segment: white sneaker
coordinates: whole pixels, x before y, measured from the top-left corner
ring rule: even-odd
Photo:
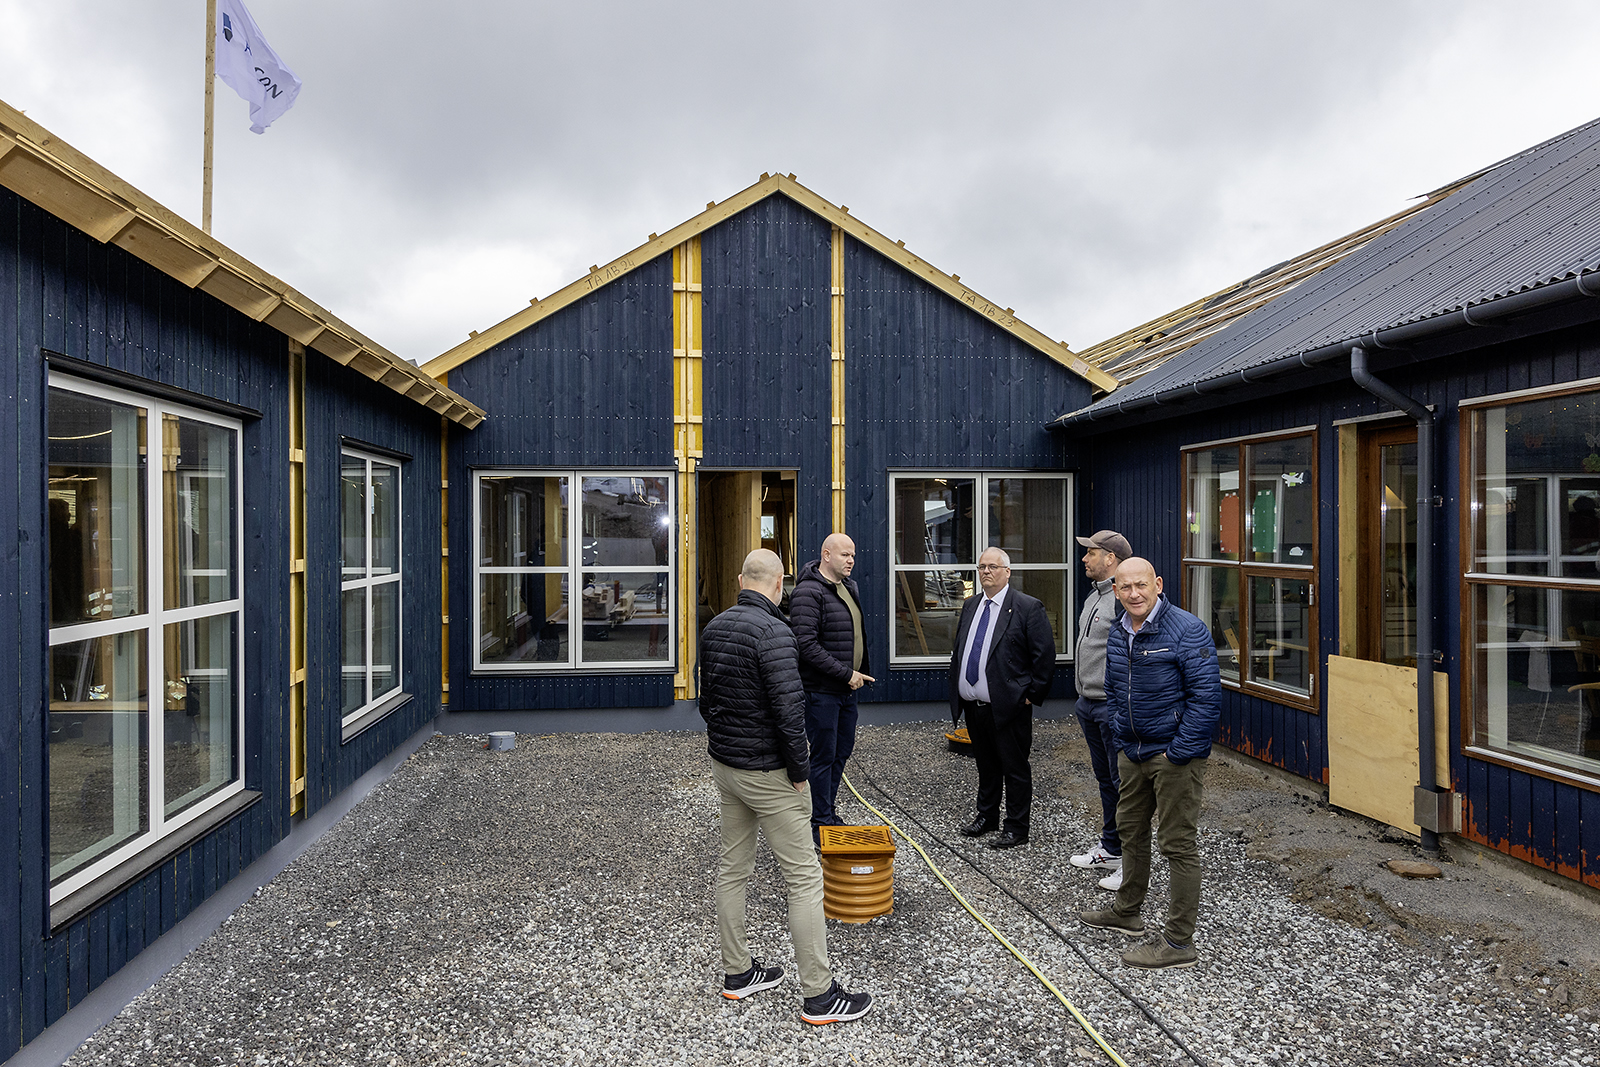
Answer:
[[[1119,867],[1110,874],[1098,881],[1098,885],[1105,890],[1115,892],[1120,889],[1123,882],[1123,870]]]
[[[1097,845],[1087,853],[1070,856],[1070,862],[1076,867],[1099,870],[1119,870],[1123,861],[1120,856],[1111,854],[1101,846]]]

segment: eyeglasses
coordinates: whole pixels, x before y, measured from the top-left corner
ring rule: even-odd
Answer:
[[[1007,566],[995,564],[981,564],[976,568],[980,572],[984,572],[1006,570],[1010,569]]]

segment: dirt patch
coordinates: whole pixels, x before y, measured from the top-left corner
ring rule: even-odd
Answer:
[[[1240,843],[1247,856],[1264,864],[1267,878],[1285,881],[1290,899],[1328,917],[1365,930],[1382,930],[1395,940],[1440,958],[1483,969],[1506,993],[1589,1019],[1600,1018],[1600,892],[1447,836],[1437,854],[1424,854],[1416,837],[1356,814],[1328,806],[1325,789],[1220,749],[1208,779],[1204,821]],[[1415,879],[1396,875],[1386,864],[1393,859],[1425,860],[1442,870],[1439,879]]]

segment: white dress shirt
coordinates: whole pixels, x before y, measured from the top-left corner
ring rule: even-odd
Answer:
[[[985,703],[991,702],[986,671],[987,663],[1009,586],[1005,585],[998,589],[992,598],[987,598],[976,606],[971,625],[961,652],[958,671],[958,691],[961,699]],[[983,603],[991,603],[989,624],[984,636],[984,641],[978,664],[978,682],[974,685],[966,681],[966,665],[971,654],[972,646],[984,610]]]

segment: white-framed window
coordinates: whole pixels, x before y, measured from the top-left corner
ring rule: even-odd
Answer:
[[[618,668],[673,668],[675,661],[674,576],[676,516],[673,472],[585,472],[574,470],[482,470],[474,472],[474,565],[473,670],[515,672]]]
[[[400,691],[402,680],[401,620],[403,607],[401,573],[401,470],[397,461],[347,448],[341,452],[341,718],[347,725]]]
[[[48,717],[50,883],[52,904],[243,789],[243,658],[242,489],[239,471],[241,424],[234,419],[52,372],[48,397],[49,652]]]
[[[1470,685],[1463,706],[1470,746],[1480,754],[1592,784],[1600,779],[1600,387],[1600,382],[1586,382],[1537,395],[1462,402],[1463,448],[1470,461],[1469,560],[1463,579],[1463,607],[1470,612],[1467,643]]]
[[[1210,626],[1224,684],[1312,710],[1316,707],[1317,478],[1314,428],[1184,447],[1184,501],[1182,605]]]
[[[894,609],[890,634],[892,666],[948,665],[953,650],[962,602],[976,591],[976,560],[986,546],[1003,548],[1011,558],[1011,586],[1042,600],[1051,623],[1060,661],[1069,659],[1072,642],[1075,545],[1071,537],[1073,482],[1071,474],[1020,472],[899,472],[890,474],[890,544]]]

